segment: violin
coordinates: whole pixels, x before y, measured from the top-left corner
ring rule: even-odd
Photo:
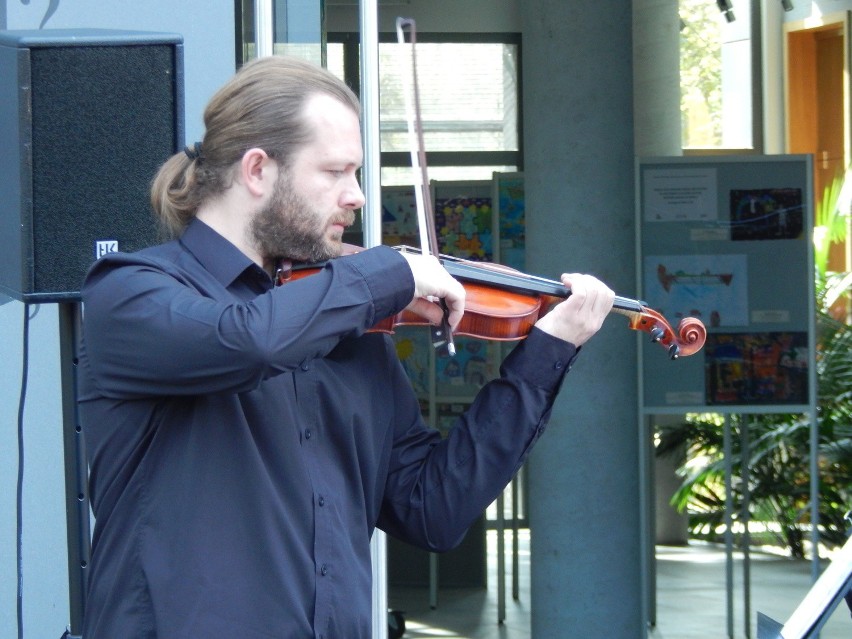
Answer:
[[[461,321],[454,331],[455,335],[499,341],[516,341],[525,338],[538,320],[556,303],[570,296],[571,291],[560,282],[526,274],[503,265],[467,260],[442,254],[437,257],[444,268],[464,286],[466,294],[465,311]],[[675,331],[663,316],[640,301],[616,296],[611,312],[627,316],[630,329],[647,332],[653,341],[664,347],[672,359],[697,353],[706,341],[706,328],[700,320],[690,317],[683,318]],[[367,331],[392,334],[398,326],[431,326],[428,321],[410,311],[405,310],[378,323]],[[277,284],[281,284],[317,273],[327,262],[314,264],[294,265],[287,269],[279,269],[276,275]],[[436,348],[448,347],[448,336],[443,334],[444,327],[434,327],[433,344]],[[343,255],[356,253],[365,249],[344,243]],[[402,252],[420,252],[412,247],[400,246],[395,249]]]

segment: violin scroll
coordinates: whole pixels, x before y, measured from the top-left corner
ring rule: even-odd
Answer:
[[[681,355],[686,356],[690,355],[700,350],[703,346],[706,340],[707,333],[706,328],[702,322],[696,318],[690,317],[686,317],[681,320],[678,326],[679,344],[681,351]]]
[[[652,341],[656,342],[667,348],[669,356],[673,359],[694,354],[702,348],[706,340],[707,331],[705,326],[699,319],[691,317],[683,318],[678,325],[676,332],[661,314],[649,308],[642,306],[640,310],[634,311],[614,310],[628,316],[630,320],[630,328],[647,332],[651,337]]]

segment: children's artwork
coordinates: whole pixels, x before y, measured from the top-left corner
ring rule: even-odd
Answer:
[[[415,195],[413,187],[383,187],[382,192],[382,242],[390,246],[407,245],[416,247],[420,246],[418,219]]]
[[[803,229],[803,207],[802,190],[798,188],[769,188],[771,189],[730,190],[730,219],[732,240],[765,240],[794,239],[801,236]]]
[[[429,356],[431,347],[429,330],[423,327],[410,327],[400,326],[395,329],[393,338],[398,356],[408,376],[417,395],[422,397],[429,396]]]
[[[499,252],[500,257],[499,262],[521,271],[525,271],[525,201],[523,176],[519,174],[496,174],[500,236]]]
[[[748,322],[747,260],[745,255],[724,255],[710,255],[646,256],[644,260],[644,300],[650,307],[659,312],[673,323],[685,317],[695,317],[709,327],[730,326],[746,326]]]
[[[705,381],[706,403],[710,405],[731,404],[808,404],[808,353],[806,332],[771,332],[754,334],[710,333],[704,348],[705,358]]]
[[[436,381],[439,394],[456,395],[474,393],[496,375],[488,353],[488,347],[494,348],[498,347],[484,340],[462,337],[457,337],[455,341],[457,352],[454,357],[439,357],[436,361]]]
[[[493,261],[492,202],[491,197],[455,197],[435,199],[435,221],[440,252],[452,256],[472,260]]]

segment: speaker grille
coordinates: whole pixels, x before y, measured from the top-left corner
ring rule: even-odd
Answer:
[[[129,46],[51,47],[31,51],[32,109],[33,238],[34,290],[44,292],[77,292],[83,275],[95,258],[97,241],[116,241],[121,250],[135,250],[156,241],[156,228],[148,204],[148,186],[158,166],[173,153],[176,141],[174,79],[174,47],[162,45]]]

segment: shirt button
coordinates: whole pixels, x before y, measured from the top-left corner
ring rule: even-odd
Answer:
[[[318,500],[318,503],[320,507],[323,507],[325,503],[325,501],[324,497],[320,496]]]
[[[310,439],[312,436],[312,432],[310,428],[307,428],[304,433],[305,439]]]
[[[306,361],[302,363],[300,367],[302,371],[306,371],[305,372],[309,370],[309,365],[307,361]]]
[[[326,564],[323,564],[320,571],[322,576],[323,576],[327,575],[328,569]]]
[[[558,371],[559,370],[560,370],[564,367],[564,363],[560,360],[554,364],[554,369]]]

